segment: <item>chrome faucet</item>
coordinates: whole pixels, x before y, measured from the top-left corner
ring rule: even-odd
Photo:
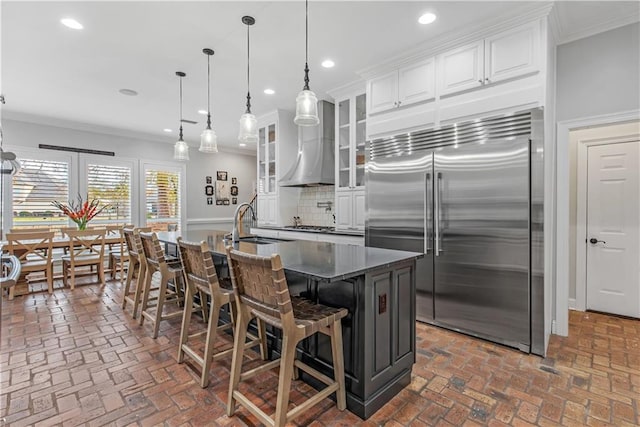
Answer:
[[[234,216],[234,221],[232,233],[232,242],[239,242],[239,238],[237,225],[239,213],[240,209],[244,206],[246,206],[250,209],[252,214],[252,218],[255,222],[256,219],[255,214],[255,212],[251,204],[247,202],[244,202],[237,206]]]

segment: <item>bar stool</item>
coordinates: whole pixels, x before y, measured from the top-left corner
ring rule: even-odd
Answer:
[[[133,305],[132,316],[135,319],[137,315],[139,305],[140,305],[146,270],[146,264],[144,257],[141,240],[139,234],[141,232],[151,232],[151,227],[146,227],[142,228],[124,228],[123,233],[129,258],[129,262],[127,270],[127,275],[123,295],[122,309],[126,310],[126,304],[129,303]],[[132,282],[135,277],[137,277],[135,290],[131,291]],[[131,297],[132,292],[134,296]]]
[[[146,266],[146,271],[143,290],[141,314],[139,324],[143,325],[145,317],[153,324],[153,339],[157,338],[160,322],[178,316],[182,316],[182,310],[167,314],[163,314],[164,306],[166,302],[176,302],[179,306],[183,299],[181,284],[183,277],[183,271],[180,264],[168,264],[165,259],[163,250],[155,233],[139,233],[141,240]],[[158,291],[157,299],[155,305],[149,305],[151,291]],[[175,290],[170,290],[168,286],[170,281],[173,281]]]
[[[235,411],[236,400],[267,426],[283,426],[336,391],[337,408],[342,411],[346,408],[346,401],[341,320],[348,312],[343,308],[334,308],[312,303],[301,298],[290,297],[286,279],[280,256],[274,253],[270,258],[244,253],[234,250],[229,245],[226,249],[231,278],[238,308],[238,312],[228,398],[227,415],[232,416]],[[246,332],[248,323],[254,316],[267,323],[282,330],[282,348],[280,360],[272,361],[246,372],[241,373]],[[238,390],[239,382],[276,366],[280,366],[275,418],[271,418],[247,397]],[[297,343],[317,332],[324,333],[331,338],[332,357],[334,368],[334,379],[329,378],[295,358]],[[302,404],[287,412],[292,378],[295,368],[299,368],[328,386]]]
[[[202,369],[200,386],[203,388],[207,387],[209,380],[209,371],[212,361],[221,359],[232,353],[233,347],[214,354],[214,346],[218,331],[223,331],[234,326],[235,320],[234,315],[236,311],[234,294],[229,280],[218,280],[212,256],[206,241],[198,243],[185,242],[179,237],[177,238],[179,253],[184,271],[186,285],[185,307],[181,331],[178,353],[178,363],[183,363],[185,354],[191,358]],[[197,291],[200,296],[201,305],[206,308],[206,295],[211,296],[207,330],[189,336],[189,328],[191,319],[193,299]],[[263,360],[267,360],[266,333],[264,323],[258,318],[258,326],[259,338],[249,335],[251,341],[247,342],[244,348],[250,348],[260,344],[260,352]],[[202,335],[206,332],[206,341],[203,357],[188,344],[188,340]],[[228,303],[232,323],[218,326],[220,309]]]
[[[109,239],[114,237],[118,239],[118,243],[108,243],[108,267],[111,279],[115,279],[115,276],[119,271],[120,275],[120,282],[124,283],[124,273],[125,263],[129,260],[128,253],[128,248],[126,244],[123,232],[123,228],[134,228],[134,226],[130,224],[126,225],[108,225],[105,227],[107,231],[106,238]]]

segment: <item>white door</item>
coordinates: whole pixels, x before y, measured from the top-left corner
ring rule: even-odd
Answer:
[[[587,214],[587,309],[640,318],[640,168],[640,142],[631,142],[588,147]]]
[[[405,106],[435,98],[435,58],[428,59],[402,68],[398,71],[398,106]]]
[[[368,113],[371,114],[384,111],[395,108],[397,107],[398,93],[398,72],[397,70],[368,81],[367,87]]]
[[[533,73],[539,70],[538,60],[539,44],[540,35],[538,21],[534,23],[513,29],[490,37],[485,40],[485,62],[486,66],[485,75],[485,83],[491,83]]]
[[[484,79],[484,59],[483,55],[484,45],[484,40],[479,41],[453,50],[440,55],[438,62],[440,66],[438,74],[439,84],[439,93],[441,96],[482,86]]]

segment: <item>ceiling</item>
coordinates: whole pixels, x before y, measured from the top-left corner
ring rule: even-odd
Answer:
[[[216,50],[212,60],[212,112],[220,146],[237,149],[237,122],[244,109],[246,90],[246,28],[241,22],[242,15],[253,15],[257,21],[251,30],[251,83],[253,112],[258,116],[278,108],[294,110],[296,96],[303,84],[304,52],[304,1],[116,2],[22,2],[2,1],[1,26],[2,92],[6,97],[5,112],[14,115],[32,115],[139,133],[160,141],[175,142],[178,124],[178,81],[174,71],[184,71],[184,119],[199,121],[196,125],[185,124],[185,138],[191,147],[197,147],[206,117],[196,112],[206,108],[206,56],[200,51],[206,47]],[[488,2],[314,1],[310,3],[309,56],[311,87],[321,100],[332,89],[359,79],[357,72],[447,33],[459,31],[531,7],[536,2]],[[604,21],[612,28],[622,18],[637,15],[638,2],[565,2],[557,9],[559,26],[564,34],[579,35],[600,27]],[[431,25],[418,25],[417,18],[426,11],[436,12],[438,19]],[[63,17],[73,17],[85,26],[83,30],[72,30],[59,23]],[[335,61],[335,68],[325,69],[319,64],[328,57]],[[139,96],[124,96],[117,91],[124,88],[136,90]],[[268,96],[262,92],[270,87],[277,93]]]

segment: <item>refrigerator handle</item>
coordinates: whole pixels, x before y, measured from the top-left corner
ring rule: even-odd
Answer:
[[[436,179],[435,183],[434,196],[434,219],[435,239],[434,237],[435,245],[435,256],[439,256],[440,252],[440,217],[441,205],[440,183],[443,175],[439,172],[435,174]]]
[[[425,177],[425,191],[424,214],[424,253],[429,254],[431,250],[430,244],[432,237],[432,231],[430,226],[431,222],[431,218],[433,207],[431,201],[431,191],[432,187],[431,182],[431,174],[426,172]]]

